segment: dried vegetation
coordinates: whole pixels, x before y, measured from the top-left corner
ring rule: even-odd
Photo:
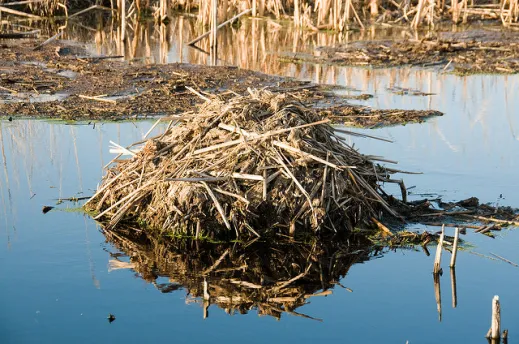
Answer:
[[[467,22],[474,19],[488,19],[509,27],[517,27],[519,16],[518,0],[490,1],[482,0],[469,2],[468,0],[454,0],[449,3],[445,1],[417,0],[412,1],[376,0],[360,1],[356,0],[252,0],[218,0],[219,22],[249,8],[254,16],[273,16],[280,19],[289,17],[296,26],[309,28],[313,30],[327,30],[348,31],[351,25],[363,27],[372,23],[397,24],[406,24],[414,28],[425,26],[434,26],[444,19],[456,24]],[[92,6],[104,5],[119,12],[124,11],[125,17],[140,16],[151,14],[159,21],[165,20],[168,12],[172,10],[189,12],[197,11],[198,20],[204,25],[209,25],[211,1],[195,0],[141,0],[100,2],[88,1],[45,0],[24,2],[21,4],[28,7],[31,12],[40,16],[64,15],[68,17],[68,11],[72,12]],[[9,3],[18,1],[5,1],[4,12],[13,7]],[[20,10],[16,15],[24,15]]]
[[[459,74],[476,73],[498,73],[511,74],[519,72],[519,35],[511,33],[498,33],[486,30],[476,30],[468,32],[458,33],[443,32],[419,40],[411,39],[388,41],[359,41],[331,47],[321,47],[316,50],[315,59],[321,62],[336,63],[345,65],[390,67],[395,66],[416,66],[425,67],[436,66]]]
[[[432,115],[443,115],[435,111],[378,110],[363,106],[349,104],[346,98],[334,94],[334,87],[315,84],[290,78],[285,78],[232,67],[212,67],[183,64],[129,64],[117,56],[90,56],[82,46],[57,41],[35,52],[38,41],[29,40],[22,43],[5,45],[0,51],[0,114],[11,116],[31,116],[80,120],[123,119],[157,115],[172,115],[193,110],[203,100],[188,89],[191,88],[210,97],[207,92],[218,95],[222,99],[229,99],[238,94],[245,94],[248,87],[267,88],[273,92],[289,94],[307,106],[318,106],[326,116],[335,122],[358,126],[372,127],[378,125],[397,124],[424,120]]]
[[[96,218],[112,229],[120,223],[140,223],[165,235],[178,235],[192,237],[240,238],[259,237],[273,233],[288,235],[345,232],[351,231],[355,226],[379,217],[382,211],[397,216],[381,196],[378,183],[382,181],[391,182],[390,171],[374,163],[375,157],[364,156],[346,144],[340,134],[360,135],[334,128],[314,109],[305,107],[293,96],[249,89],[250,95],[236,97],[228,101],[214,99],[205,103],[196,114],[187,114],[174,118],[178,122],[165,133],[150,140],[136,153],[131,148],[120,151],[133,155],[130,159],[122,161],[109,169],[97,193],[87,204],[88,209],[98,212]]]

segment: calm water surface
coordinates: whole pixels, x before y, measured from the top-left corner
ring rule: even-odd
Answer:
[[[0,121],[0,272],[0,343],[121,342],[135,343],[162,340],[184,343],[231,342],[276,343],[280,342],[449,343],[486,343],[484,336],[490,324],[490,301],[495,294],[501,297],[503,326],[510,330],[509,343],[519,343],[519,299],[516,292],[519,281],[519,268],[488,257],[493,252],[519,263],[519,230],[503,230],[493,239],[470,232],[464,237],[474,248],[459,253],[456,273],[458,304],[453,309],[447,259],[443,263],[445,273],[441,279],[443,314],[439,322],[431,272],[434,259],[421,252],[400,250],[352,267],[340,283],[353,292],[336,286],[328,297],[316,297],[296,311],[324,320],[320,322],[284,314],[279,321],[269,316],[259,317],[253,309],[247,314],[230,316],[217,306],[210,306],[208,319],[203,319],[201,305],[187,303],[185,289],[165,294],[130,269],[112,269],[109,263],[117,249],[107,242],[92,220],[74,209],[75,204],[64,203],[44,216],[42,205],[54,205],[59,197],[91,196],[102,175],[102,168],[113,156],[108,153],[109,139],[125,145],[139,140],[152,123],[146,122],[117,124],[75,125],[37,121],[16,120],[12,122]],[[363,104],[379,108],[437,109],[445,112],[445,116],[432,119],[426,123],[369,130],[373,134],[395,140],[392,144],[356,138],[351,141],[364,153],[380,155],[399,161],[397,168],[424,173],[402,176],[417,198],[428,193],[452,201],[475,195],[484,202],[519,207],[519,165],[519,76],[474,76],[463,78],[430,71],[401,69],[375,70],[285,64],[279,73],[315,81],[344,85],[376,96]],[[427,97],[399,96],[385,89],[396,85],[436,93]],[[115,314],[116,320],[110,324],[106,318],[109,313]],[[173,59],[179,56],[172,47],[167,54]]]

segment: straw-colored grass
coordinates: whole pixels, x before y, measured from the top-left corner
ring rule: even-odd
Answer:
[[[289,17],[296,26],[308,28],[315,31],[323,29],[330,29],[338,31],[347,31],[351,25],[363,27],[372,23],[401,24],[407,24],[414,28],[425,25],[432,27],[443,19],[450,19],[453,23],[467,22],[471,16],[476,19],[492,19],[506,26],[516,26],[519,18],[519,9],[518,0],[491,1],[483,0],[470,1],[470,6],[467,0],[436,1],[430,0],[370,0],[366,1],[354,0],[228,0],[218,0],[218,18],[220,22],[246,9],[252,9],[252,16],[273,16],[278,19]],[[163,21],[169,10],[189,12],[196,11],[200,22],[205,26],[209,25],[211,1],[197,0],[129,0],[122,6],[121,0],[101,2],[107,7],[118,9],[124,8],[127,16],[147,14],[151,12],[159,21]],[[27,5],[33,13],[37,13],[42,16],[67,15],[69,10],[84,9],[98,3],[91,0],[87,1],[67,0],[35,0]],[[7,3],[14,1],[1,1]]]

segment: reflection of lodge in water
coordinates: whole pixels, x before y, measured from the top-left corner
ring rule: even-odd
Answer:
[[[129,257],[129,262],[115,253],[110,263],[111,270],[131,268],[162,292],[167,293],[184,288],[188,294],[187,302],[195,302],[203,305],[205,318],[210,304],[215,304],[231,314],[238,312],[243,315],[252,309],[257,309],[259,315],[270,315],[279,319],[283,313],[319,320],[295,311],[299,307],[305,305],[311,297],[330,295],[336,285],[343,287],[339,281],[345,276],[352,265],[369,259],[373,254],[369,247],[358,238],[350,237],[347,242],[342,240],[326,245],[315,242],[311,244],[297,244],[291,243],[269,246],[256,242],[235,245],[211,244],[188,240],[176,240],[170,243],[166,243],[153,240],[140,240],[130,239],[119,233],[104,232],[107,240]],[[158,283],[157,279],[163,277],[169,278],[169,283]]]

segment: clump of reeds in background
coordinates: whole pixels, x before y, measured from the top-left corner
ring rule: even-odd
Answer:
[[[425,25],[433,26],[443,20],[448,19],[455,23],[467,22],[470,16],[475,18],[496,20],[506,26],[517,26],[519,18],[519,0],[473,0],[469,5],[467,0],[436,1],[430,0],[287,0],[218,0],[218,18],[220,22],[250,8],[253,16],[272,16],[277,19],[290,18],[297,27],[304,27],[313,30],[329,29],[339,31],[345,31],[352,25],[364,26],[371,23],[400,24],[408,24],[415,28]],[[95,4],[119,10],[123,9],[127,16],[141,16],[143,12],[151,13],[162,21],[170,10],[185,12],[196,12],[199,22],[207,28],[211,19],[210,1],[200,0],[146,0],[112,1],[42,0],[36,0],[16,6],[27,6],[32,11],[42,16],[67,15],[69,11],[84,9]],[[3,6],[9,6],[10,1],[4,1]]]

